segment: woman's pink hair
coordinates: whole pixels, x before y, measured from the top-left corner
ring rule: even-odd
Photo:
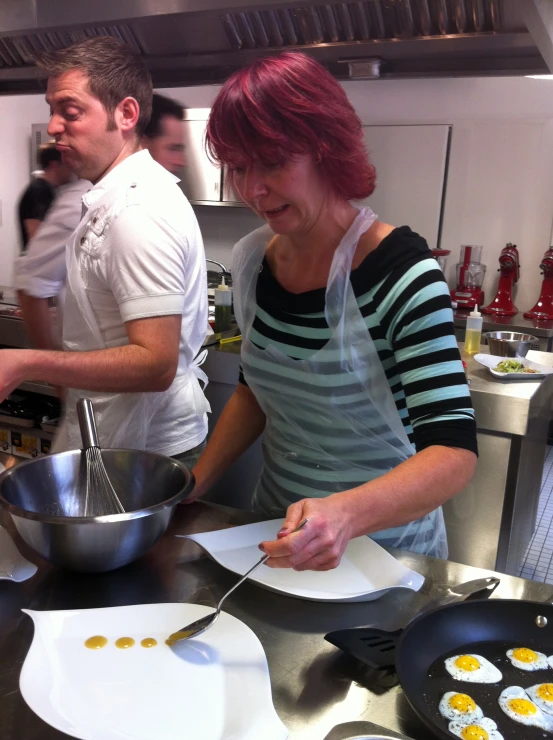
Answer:
[[[213,105],[207,126],[206,143],[208,153],[213,160],[232,169],[254,163],[269,164],[285,160],[290,154],[312,154],[319,164],[323,178],[339,197],[349,200],[361,200],[371,195],[375,187],[376,174],[365,149],[361,122],[341,86],[323,66],[303,53],[286,52],[276,56],[262,59],[238,71],[224,84]]]

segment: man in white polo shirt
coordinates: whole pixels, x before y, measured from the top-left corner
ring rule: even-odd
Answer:
[[[101,446],[143,448],[171,456],[189,455],[191,463],[207,432],[207,402],[198,381],[203,375],[195,359],[204,339],[207,320],[207,293],[203,245],[195,215],[173,177],[140,148],[140,140],[150,117],[152,92],[150,77],[141,59],[125,45],[109,37],[96,37],[43,56],[40,63],[48,72],[47,100],[51,109],[50,131],[66,163],[78,177],[90,180],[93,186],[83,198],[83,216],[67,248],[67,288],[63,340],[65,352],[30,350],[1,350],[0,355],[0,400],[25,379],[43,381],[69,388],[67,403],[67,439],[63,447],[75,448],[81,445],[75,409],[76,399],[87,394],[96,408]]]

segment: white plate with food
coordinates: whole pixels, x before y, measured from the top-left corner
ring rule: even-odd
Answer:
[[[424,576],[406,567],[380,546],[368,537],[359,537],[350,541],[338,568],[326,571],[296,571],[290,568],[274,569],[262,564],[248,579],[272,591],[302,599],[327,602],[353,602],[370,601],[379,598],[392,589],[403,588],[418,591],[424,583]],[[239,575],[244,575],[259,559],[261,555],[258,545],[263,541],[276,539],[276,535],[284,522],[284,518],[204,533],[178,536],[195,541],[215,560],[224,567]]]
[[[70,736],[87,740],[179,740],[185,737],[200,740],[285,740],[290,734],[277,716],[272,701],[270,680],[265,653],[256,635],[241,621],[222,611],[215,626],[200,637],[169,646],[164,642],[172,632],[212,611],[210,607],[186,604],[154,604],[68,611],[24,611],[34,620],[35,634],[21,672],[20,690],[29,707],[47,723]]]
[[[549,367],[523,358],[509,358],[479,353],[474,356],[475,361],[487,368],[494,377],[504,380],[537,380],[542,379],[548,375],[553,374],[553,367]]]

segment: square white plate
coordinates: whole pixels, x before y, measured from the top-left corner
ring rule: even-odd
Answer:
[[[17,582],[22,582],[32,577],[37,572],[37,566],[22,556],[9,534],[4,528],[0,526],[0,580],[11,580]]]
[[[329,602],[346,602],[369,601],[380,597],[392,588],[406,588],[417,592],[424,583],[424,577],[404,566],[385,550],[368,537],[360,537],[350,541],[339,566],[335,570],[323,571],[296,571],[292,569],[272,569],[262,564],[248,579],[270,590],[302,599]],[[177,535],[196,542],[215,560],[224,567],[243,576],[262,556],[257,546],[263,541],[276,539],[276,535],[285,519],[278,519],[210,532],[188,535]]]
[[[212,611],[209,607],[192,604],[149,604],[101,609],[39,612],[24,610],[34,621],[35,635],[21,672],[20,687],[23,697],[32,710],[46,722],[66,734],[84,740],[224,740],[287,740],[288,732],[274,711],[266,657],[258,637],[243,623],[223,611],[213,628],[196,639],[177,643],[171,649],[164,642],[172,632]],[[95,651],[85,647],[84,642],[95,634],[108,638],[108,645]],[[135,645],[126,649],[116,648],[115,640],[124,636],[135,638]],[[143,648],[140,641],[151,636],[159,643],[152,648]]]
[[[553,367],[549,367],[523,358],[508,358],[480,353],[474,356],[475,361],[487,368],[494,377],[504,380],[536,380],[543,379],[546,375],[553,374]],[[516,359],[521,362],[525,366],[538,371],[537,373],[503,373],[499,372],[494,369],[500,362],[507,359]]]

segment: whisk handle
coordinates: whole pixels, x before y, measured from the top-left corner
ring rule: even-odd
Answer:
[[[99,443],[92,402],[87,398],[80,398],[77,402],[77,413],[79,424],[83,445],[83,449],[88,449],[92,447],[99,447]]]

